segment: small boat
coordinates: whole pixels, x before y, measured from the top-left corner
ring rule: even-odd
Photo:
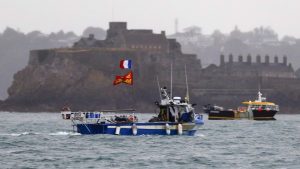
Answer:
[[[216,105],[212,106],[209,104],[204,106],[203,108],[204,112],[208,114],[208,119],[211,120],[226,120],[243,119],[264,120],[277,120],[274,118],[275,114],[279,111],[279,106],[272,102],[268,102],[266,101],[266,97],[262,97],[262,94],[259,90],[257,100],[253,101],[249,101],[243,102],[241,103],[246,106],[238,107],[238,110],[228,109],[224,109],[223,107],[217,106]]]
[[[161,98],[160,102],[155,102],[159,110],[158,115],[153,117],[147,122],[139,122],[138,118],[133,110],[129,111],[125,114],[120,114],[122,110],[111,112],[113,111],[87,112],[73,112],[68,108],[63,108],[61,112],[62,118],[66,120],[70,120],[72,123],[75,131],[82,134],[101,134],[124,135],[190,135],[194,135],[200,126],[204,124],[202,114],[198,114],[194,113],[194,108],[195,104],[188,103],[188,100],[183,100],[179,97],[170,98],[167,92],[167,88],[165,87],[160,89],[161,91]]]

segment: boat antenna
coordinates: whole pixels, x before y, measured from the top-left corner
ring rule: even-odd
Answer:
[[[185,73],[186,87],[186,93],[187,91],[186,96],[186,101],[189,102],[189,94],[188,81],[187,77],[186,64],[185,66]]]
[[[162,100],[161,91],[159,80],[157,75],[157,79],[156,77],[157,81],[158,88],[160,99],[161,100]]]
[[[260,78],[258,85],[258,91],[262,90],[261,89],[261,80]]]
[[[257,101],[262,102],[262,98],[261,95],[262,97],[261,90],[261,84],[259,81],[258,87],[257,100]]]
[[[258,84],[258,90],[261,91],[262,82],[263,78],[262,80],[262,75],[260,74],[258,74],[258,79],[259,77]]]
[[[172,75],[173,67],[173,63],[171,63],[171,75],[170,88],[170,97],[172,100],[172,88],[173,90],[172,82],[173,80]]]

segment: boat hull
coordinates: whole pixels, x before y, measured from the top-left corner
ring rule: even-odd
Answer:
[[[235,115],[234,111],[228,110],[221,111],[215,110],[213,111],[209,111],[208,114],[208,119],[211,120],[231,120],[235,119]]]
[[[195,135],[199,125],[197,125],[194,123],[190,123],[182,124],[182,133],[179,132],[178,127],[178,123],[170,123],[156,122],[152,122],[150,123],[132,123],[110,124],[103,124],[99,123],[91,124],[82,123],[80,124],[76,124],[77,130],[78,133],[85,134],[104,134],[121,135],[179,135],[179,134],[192,136]],[[134,126],[137,128],[136,133],[134,134],[134,129],[133,131]],[[166,124],[168,124],[168,127],[166,127]]]
[[[229,120],[244,119],[263,120],[276,120],[274,117],[277,112],[278,111],[272,110],[263,110],[259,111],[257,110],[252,110],[253,116],[252,116],[250,112],[235,112],[230,110],[226,110],[222,111],[215,110],[213,111],[208,112],[208,119],[211,120]]]
[[[276,120],[274,117],[277,112],[278,111],[272,110],[268,110],[270,111],[266,110],[259,111],[257,110],[253,110],[252,113],[253,111],[253,116],[254,120]]]

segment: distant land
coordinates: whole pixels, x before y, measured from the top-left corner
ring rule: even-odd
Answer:
[[[183,52],[197,54],[197,57],[202,60],[202,66],[205,67],[211,64],[218,64],[220,52],[227,54],[231,53],[235,55],[246,55],[250,54],[255,55],[259,54],[264,55],[268,54],[281,56],[286,55],[293,64],[293,67],[299,77],[300,75],[300,70],[298,69],[300,66],[300,39],[290,36],[283,36],[283,38],[279,39],[277,33],[270,28],[258,27],[249,32],[241,32],[237,27],[229,34],[224,34],[217,30],[212,34],[208,35],[202,33],[201,28],[196,26],[186,27],[183,32],[178,32],[167,37],[176,38],[179,43],[181,44]],[[87,27],[80,36],[70,32],[61,31],[56,33],[46,34],[39,31],[33,31],[26,34],[12,28],[7,27],[0,35],[0,75],[1,79],[0,84],[0,99],[4,99],[8,96],[7,91],[12,82],[14,74],[25,67],[28,62],[30,50],[65,47],[69,47],[82,36],[86,37],[91,33],[93,33],[97,39],[104,39],[106,35],[106,31],[99,27]]]
[[[18,31],[9,27],[4,30],[4,32],[0,34],[0,88],[0,99],[4,99],[8,96],[7,91],[13,80],[13,75],[17,72],[22,69],[27,65],[29,58],[29,54],[30,50],[39,49],[57,48],[64,47],[72,46],[74,42],[78,40],[80,37],[72,32],[68,32],[60,31],[56,33],[46,34],[39,31],[33,31],[26,34]],[[104,39],[106,34],[105,30],[99,28],[89,27],[83,32],[82,36],[87,36],[91,33],[95,34],[95,38]]]
[[[71,32],[66,33],[60,32],[47,35],[37,31],[25,34],[8,27],[0,36],[1,78],[7,80],[1,80],[0,85],[2,101],[0,108],[7,111],[58,111],[60,106],[68,103],[77,110],[122,108],[126,106],[136,107],[141,111],[153,111],[154,107],[152,103],[158,99],[155,77],[158,76],[164,86],[169,84],[170,62],[174,63],[174,74],[177,75],[174,84],[174,91],[184,96],[184,77],[183,67],[187,64],[191,90],[192,100],[200,105],[210,103],[220,104],[230,108],[237,106],[243,101],[254,98],[259,85],[267,97],[278,103],[281,107],[282,113],[298,113],[300,96],[300,59],[298,55],[300,51],[300,40],[293,37],[285,37],[279,40],[277,34],[270,28],[257,28],[250,32],[242,32],[236,27],[229,35],[223,34],[219,31],[215,31],[212,35],[202,35],[200,27],[190,27],[181,32],[167,36],[165,32],[155,33],[149,29],[129,30],[124,22],[111,23],[107,33],[101,28],[87,28],[83,33],[83,39]],[[118,61],[123,58],[129,58],[133,60],[135,65],[135,86],[131,89],[127,86],[113,87],[112,82],[114,76],[124,72],[118,71]],[[8,87],[9,98],[5,100],[6,92]],[[13,84],[11,79],[15,73]],[[28,54],[31,49],[29,59]]]

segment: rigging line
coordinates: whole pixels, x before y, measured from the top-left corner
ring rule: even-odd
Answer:
[[[160,99],[161,100],[162,100],[161,91],[159,80],[157,75],[157,82],[158,88]]]

